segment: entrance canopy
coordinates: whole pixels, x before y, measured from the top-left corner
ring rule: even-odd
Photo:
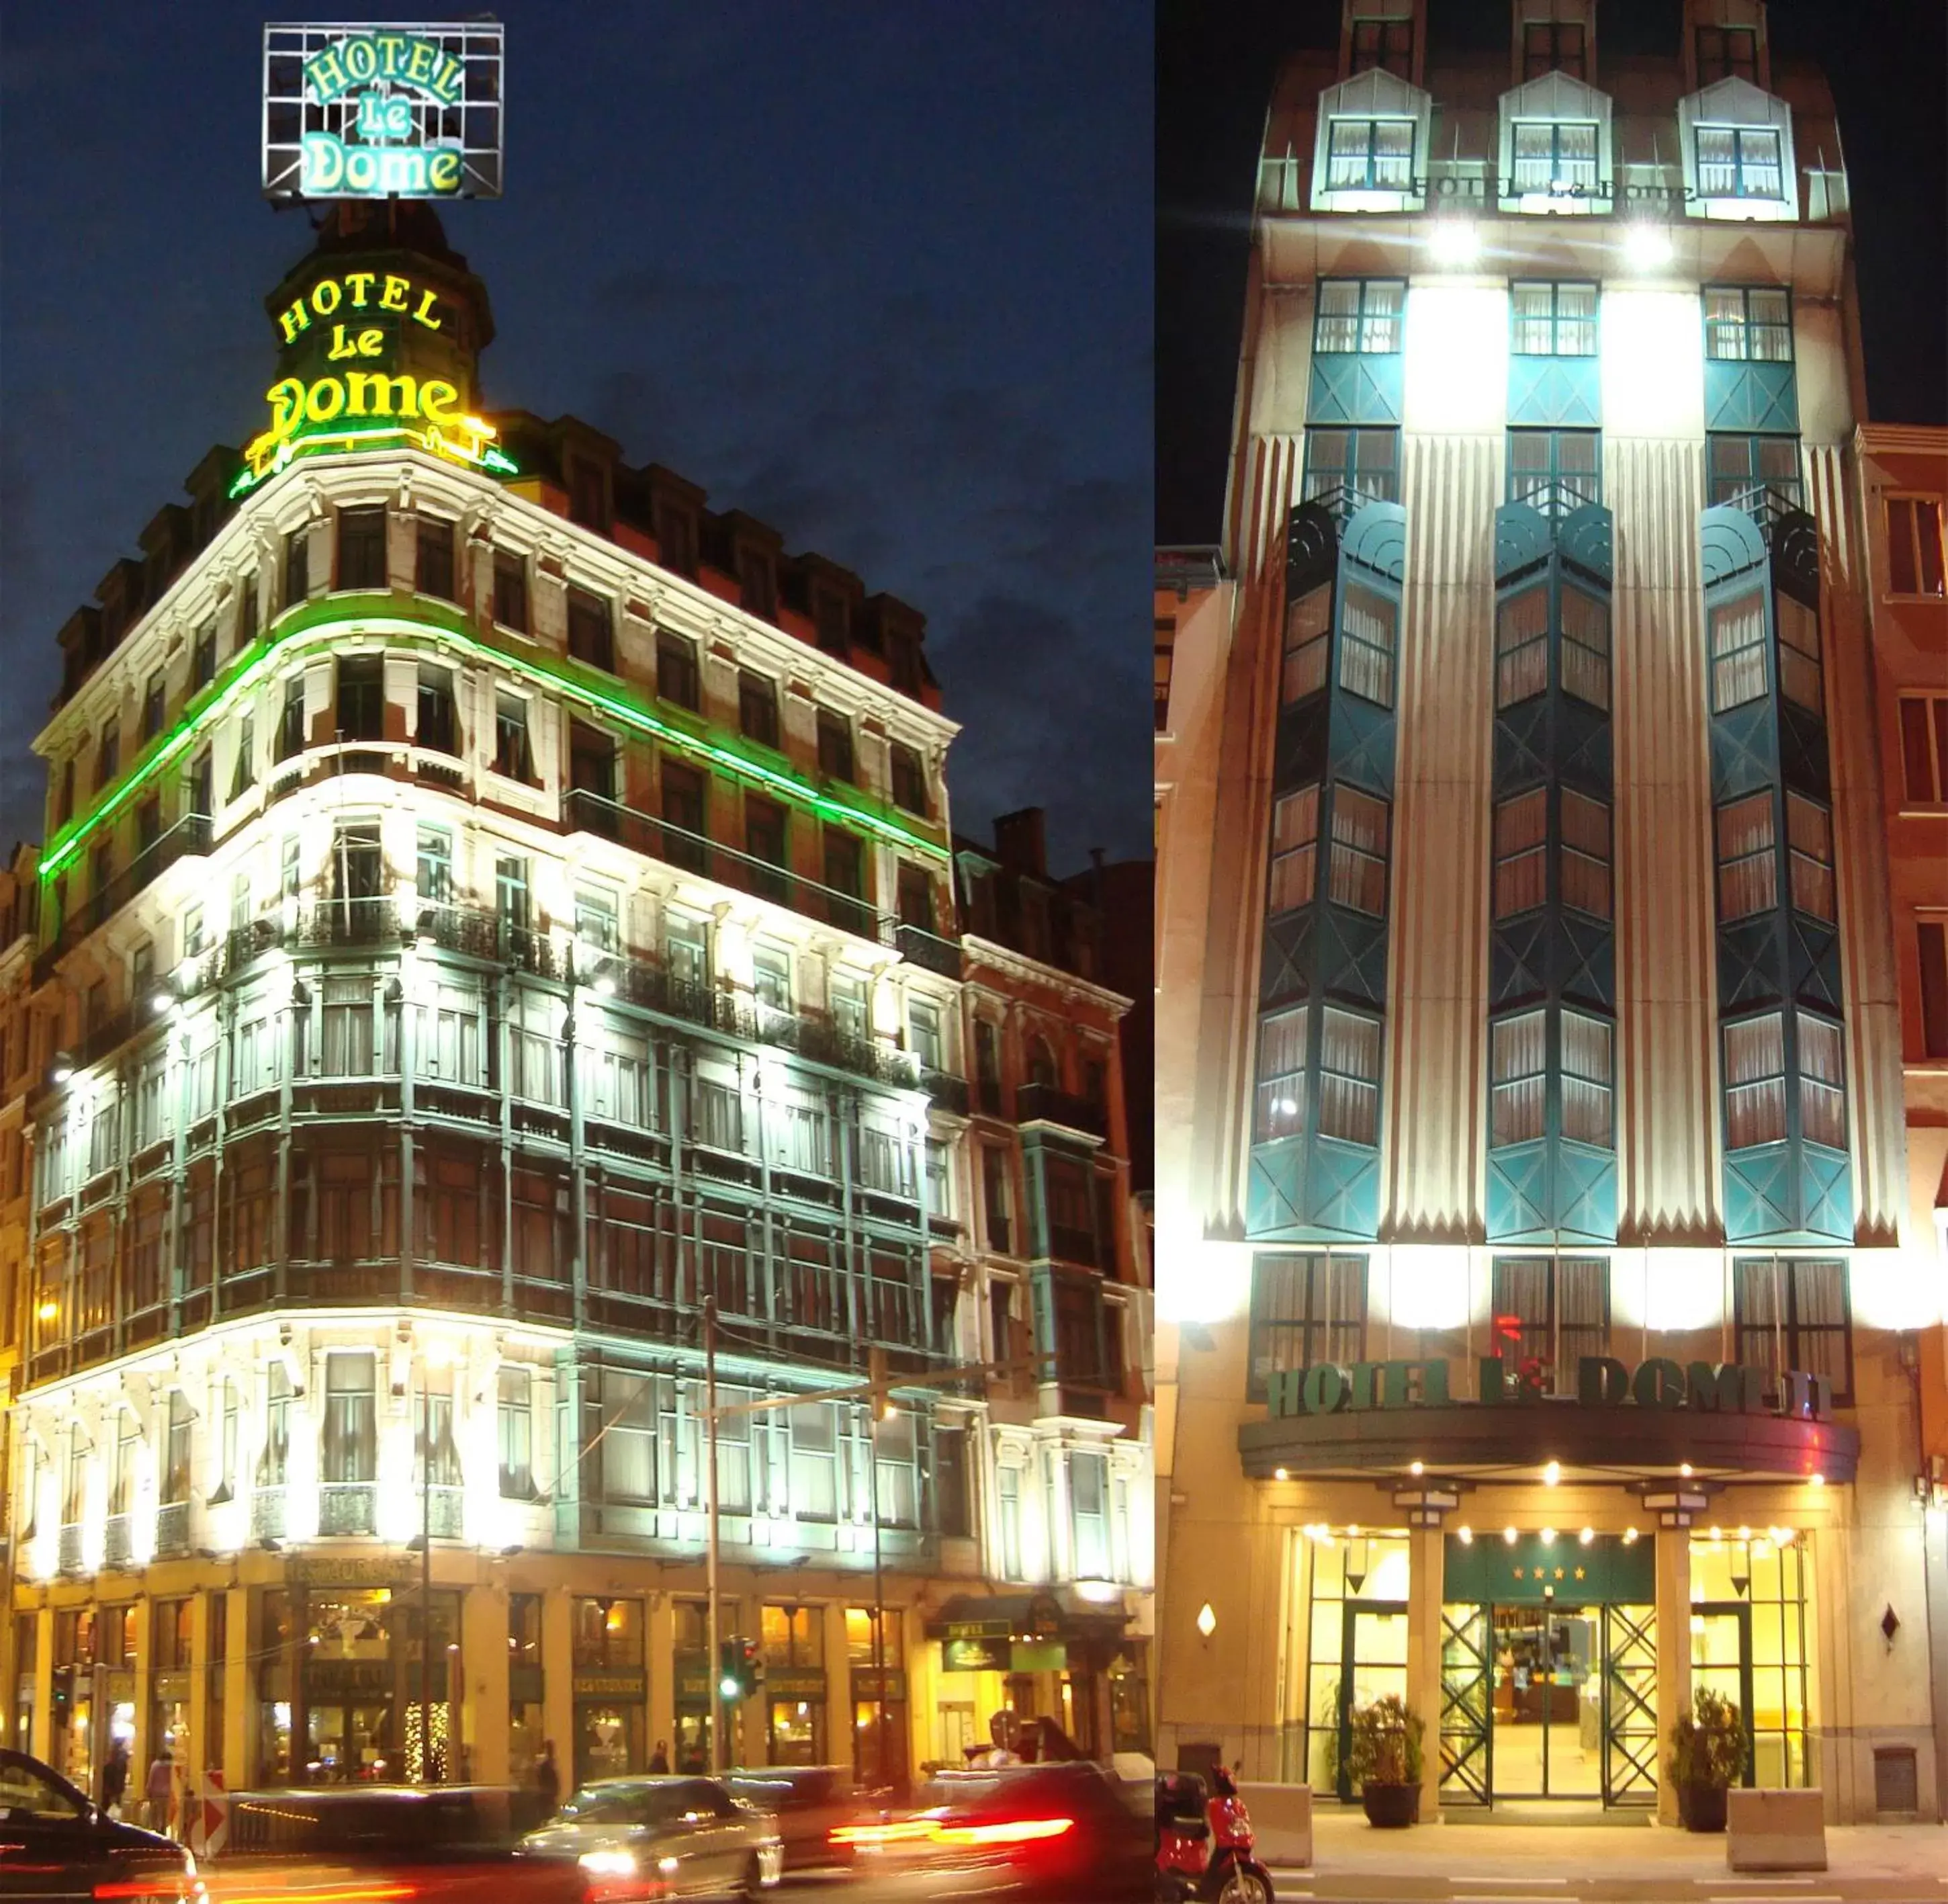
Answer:
[[[1245,1474],[1255,1480],[1300,1475],[1371,1480],[1424,1471],[1479,1482],[1533,1483],[1546,1463],[1559,1463],[1561,1479],[1622,1481],[1689,1473],[1696,1478],[1805,1480],[1818,1474],[1829,1483],[1851,1482],[1858,1467],[1859,1435],[1852,1426],[1768,1413],[1729,1412],[1698,1407],[1586,1406],[1571,1397],[1494,1405],[1474,1402],[1280,1415],[1240,1425],[1237,1441]]]

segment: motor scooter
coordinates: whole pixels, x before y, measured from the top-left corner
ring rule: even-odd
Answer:
[[[1221,1765],[1213,1766],[1208,1786],[1202,1777],[1181,1772],[1162,1774],[1157,1779],[1156,1810],[1157,1846],[1155,1896],[1163,1904],[1274,1904],[1270,1873],[1254,1855],[1255,1837],[1246,1806],[1230,1772]]]

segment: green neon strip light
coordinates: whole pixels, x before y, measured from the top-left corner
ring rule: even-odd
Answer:
[[[404,440],[408,446],[420,448],[442,459],[507,475],[519,474],[517,465],[500,449],[488,443],[478,458],[462,455],[442,433],[439,438],[442,448],[436,449],[426,442],[429,432],[399,424],[305,431],[285,440],[260,473],[245,465],[227,492],[232,501],[303,457],[335,449],[341,453],[353,453],[379,442]]]
[[[712,739],[699,721],[696,731],[624,693],[610,678],[570,659],[520,654],[477,635],[458,617],[429,604],[414,620],[391,613],[392,597],[366,596],[323,600],[290,611],[234,657],[217,679],[192,698],[175,725],[156,739],[98,807],[55,835],[39,865],[39,877],[46,882],[75,861],[86,840],[172,763],[295,645],[329,645],[331,638],[353,631],[399,635],[453,646],[557,691],[690,756],[707,759],[743,779],[759,782],[802,808],[865,828],[901,846],[945,862],[949,856],[943,843],[869,808],[820,790],[798,775],[771,766],[725,738]],[[375,604],[375,612],[361,613],[354,604],[361,601]]]

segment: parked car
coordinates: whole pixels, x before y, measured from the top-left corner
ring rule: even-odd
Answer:
[[[915,1902],[973,1894],[1025,1904],[1149,1904],[1153,1896],[1154,1800],[1149,1787],[1131,1787],[1092,1761],[1076,1761],[938,1772],[919,1787],[913,1808],[886,1812],[871,1824],[841,1829],[857,1850],[858,1871],[874,1875],[876,1896]]]
[[[641,1776],[594,1780],[576,1791],[548,1825],[526,1835],[523,1845],[542,1856],[572,1856],[584,1869],[621,1881],[660,1879],[660,1888],[647,1894],[670,1898],[735,1896],[753,1899],[777,1884],[784,1858],[777,1816],[740,1802],[720,1779],[685,1776]]]
[[[51,1767],[24,1753],[0,1749],[0,1899],[68,1901],[112,1896],[133,1904],[200,1904],[203,1895],[193,1857],[182,1845],[161,1834],[111,1819]]]
[[[655,1896],[650,1889],[613,1887],[603,1874],[584,1870],[572,1856],[540,1856],[524,1847],[520,1834],[522,1793],[496,1787],[392,1787],[357,1784],[240,1793],[231,1800],[226,1849],[209,1862],[209,1889],[217,1904],[244,1886],[251,1896],[341,1895],[409,1896],[417,1904],[604,1904],[614,1897]]]
[[[830,1766],[756,1768],[733,1770],[724,1775],[724,1782],[734,1797],[776,1818],[782,1844],[783,1869],[787,1872],[851,1862],[853,1854],[851,1844],[833,1840],[834,1831],[877,1815],[883,1802],[882,1794],[863,1794],[854,1791],[845,1769]]]

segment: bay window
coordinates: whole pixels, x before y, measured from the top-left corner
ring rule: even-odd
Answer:
[[[1301,1005],[1265,1017],[1260,1026],[1257,1096],[1256,1135],[1259,1141],[1267,1141],[1298,1134],[1304,1126],[1306,1111],[1307,1049],[1311,1007]]]

